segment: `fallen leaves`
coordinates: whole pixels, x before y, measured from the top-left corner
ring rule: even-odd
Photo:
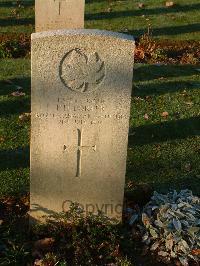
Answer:
[[[0,143],[4,142],[5,140],[5,138],[1,136],[0,137]]]
[[[34,263],[34,266],[43,266],[44,264],[43,263],[43,259],[39,260],[40,259],[36,259]]]
[[[11,93],[11,96],[18,97],[24,96],[27,95],[23,92],[17,91],[15,91]]]
[[[20,215],[22,216],[28,211],[29,207],[29,196],[27,195],[24,196],[19,198],[15,197],[6,197],[0,198],[0,219],[6,220],[9,219],[10,215]]]
[[[23,122],[28,121],[30,120],[31,114],[32,113],[24,113],[19,116],[19,120]]]
[[[145,213],[143,213],[142,216],[142,220],[143,224],[147,227],[151,224],[150,221],[150,220],[147,214]]]
[[[196,249],[192,250],[192,255],[199,256],[200,256],[200,249]]]
[[[112,13],[112,8],[110,7],[106,9],[106,12],[110,13],[111,11]]]
[[[43,239],[37,240],[34,244],[33,251],[32,253],[33,257],[37,257],[42,258],[42,255],[45,251],[45,253],[51,251],[52,248],[54,243],[55,243],[55,239],[51,238],[45,238]]]
[[[161,115],[163,118],[167,118],[169,115],[170,114],[166,111],[165,111],[161,113]]]
[[[137,47],[136,46],[135,53],[135,58],[139,60],[139,59],[142,60],[145,58],[145,53],[143,48]]]
[[[166,7],[171,7],[175,6],[175,3],[172,1],[167,1],[165,4]]]
[[[145,120],[149,120],[149,115],[147,114],[145,114],[144,117]]]
[[[182,96],[188,96],[187,92],[188,91],[184,90],[179,94]]]
[[[138,6],[140,8],[144,8],[145,7],[144,3],[139,3]]]
[[[194,104],[191,102],[185,102],[186,105],[191,106]]]
[[[150,32],[143,35],[138,39],[136,39],[136,43],[135,58],[136,62],[149,62],[155,64],[158,66],[169,64],[186,64],[199,65],[200,52],[199,43],[197,40],[192,42],[188,41],[181,41],[177,42],[173,41],[160,41],[162,40],[156,41],[151,36],[151,27],[149,27]],[[144,15],[140,15],[147,21],[150,19]],[[197,67],[196,71],[199,72],[199,68]]]
[[[53,238],[45,238],[43,239],[37,240],[34,245],[34,248],[39,250],[43,250],[44,251],[49,250],[49,247],[50,249],[55,241]]]

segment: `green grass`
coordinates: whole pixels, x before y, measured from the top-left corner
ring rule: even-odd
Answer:
[[[30,34],[30,33],[34,32],[34,1],[30,0],[25,0],[20,2],[22,3],[21,7],[18,7],[17,2],[18,1],[6,0],[0,0],[0,11],[1,9],[0,16],[0,32],[3,33],[26,33]]]
[[[29,167],[29,131],[30,125],[28,122],[22,123],[19,119],[19,114],[26,112],[30,112],[30,62],[24,59],[14,60],[1,60],[0,63],[0,194],[4,195],[9,194],[19,194],[28,191]],[[22,87],[26,95],[22,97],[14,97],[10,95],[13,92],[18,90],[18,87]]]
[[[176,6],[169,8],[165,8],[165,1],[161,0],[149,0],[143,1],[145,3],[145,9],[138,9],[138,3],[142,1],[125,0],[121,1],[95,0],[88,0],[86,3],[86,9],[85,24],[86,28],[93,28],[104,29],[123,32],[125,31],[137,36],[146,32],[149,25],[153,30],[153,36],[156,38],[183,40],[200,40],[200,36],[199,32],[200,26],[200,11],[199,13],[200,5],[199,0],[175,0]],[[0,16],[0,33],[26,33],[31,34],[34,30],[34,0],[27,0],[21,1],[22,3],[21,7],[17,7],[16,1],[10,0],[0,0],[0,7],[1,11]]]
[[[153,37],[167,39],[179,39],[183,40],[188,39],[199,39],[199,30],[200,26],[199,21],[199,11],[200,5],[198,0],[178,0],[174,1],[178,6],[171,8],[165,8],[165,1],[161,0],[134,1],[130,0],[118,1],[111,1],[111,12],[109,12],[109,6],[108,1],[93,1],[91,0],[86,9],[86,28],[95,28],[126,32],[130,33],[136,36],[140,35],[147,31],[149,26],[153,29]],[[137,4],[141,2],[145,3],[145,9],[139,9]]]
[[[134,179],[136,183],[148,183],[152,185],[154,189],[164,192],[169,189],[191,188],[196,194],[200,194],[200,167],[199,163],[200,153],[200,128],[199,107],[200,93],[199,95],[200,81],[199,74],[196,67],[187,65],[173,66],[137,65],[135,72],[135,87],[131,113],[131,121],[132,133],[129,139],[128,166],[128,170],[127,174],[130,179]],[[164,118],[160,115],[164,112],[168,112],[168,117]],[[148,120],[143,119],[145,114],[149,116]]]
[[[131,180],[138,184],[144,183],[149,184],[155,189],[159,191],[166,192],[170,189],[191,188],[195,194],[200,195],[200,166],[199,162],[200,152],[200,130],[199,107],[200,93],[199,95],[200,82],[199,73],[196,66],[187,66],[182,65],[178,66],[163,66],[137,64],[135,67],[134,78],[134,84],[132,100],[129,143],[127,166],[127,180]],[[0,138],[4,138],[0,143],[0,194],[3,195],[24,193],[28,191],[29,177],[29,140],[30,122],[20,122],[18,117],[21,113],[30,112],[30,61],[26,59],[9,59],[0,61]],[[9,95],[13,92],[17,90],[17,86],[21,86],[26,95],[22,97],[15,97]],[[164,118],[160,115],[165,111],[169,113],[168,118]],[[145,114],[149,114],[149,120],[144,119]]]

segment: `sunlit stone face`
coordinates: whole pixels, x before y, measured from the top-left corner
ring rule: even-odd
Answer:
[[[67,30],[33,34],[32,39],[32,122],[31,145],[31,217],[37,220],[41,220],[42,215],[47,215],[54,212],[66,211],[69,206],[70,202],[77,202],[87,211],[96,212],[100,210],[111,217],[121,220],[123,199],[126,164],[127,145],[132,82],[134,42],[132,38],[125,35],[103,31],[85,30],[68,31]]]
[[[84,28],[84,12],[85,0],[35,0],[35,22],[36,32],[46,31],[60,29],[77,29]]]

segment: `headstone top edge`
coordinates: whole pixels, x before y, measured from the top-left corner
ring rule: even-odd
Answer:
[[[76,29],[70,30],[66,29],[62,30],[64,29],[60,30],[44,31],[43,32],[33,33],[31,34],[31,38],[32,40],[41,38],[57,36],[73,35],[98,36],[104,36],[116,38],[125,40],[135,42],[135,40],[133,36],[121,33],[103,30],[91,29]]]

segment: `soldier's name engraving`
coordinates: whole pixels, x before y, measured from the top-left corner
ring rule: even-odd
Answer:
[[[72,99],[58,98],[56,102],[50,103],[50,102],[46,104],[47,108],[46,111],[48,112],[49,109],[54,110],[55,112],[59,111],[57,112],[90,112],[97,111],[104,112],[106,107],[105,106],[105,101],[102,99],[86,99],[84,102],[83,100],[80,104],[80,100],[76,99]]]

